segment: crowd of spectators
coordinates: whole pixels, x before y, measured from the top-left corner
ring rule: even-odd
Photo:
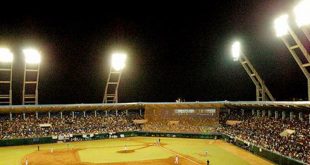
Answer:
[[[217,128],[219,132],[224,133],[232,137],[240,139],[244,141],[281,154],[310,164],[310,125],[308,120],[302,121],[296,117],[291,120],[287,117],[284,119],[281,118],[275,119],[274,116],[270,117],[266,116],[262,117],[262,116],[253,115],[249,112],[244,114],[244,117],[240,117],[240,110],[238,114],[233,112],[229,114],[229,117],[227,117],[227,113],[221,114],[222,127]],[[225,118],[231,120],[241,120],[242,122],[235,125],[229,125],[225,124]],[[279,135],[284,131],[288,129],[296,131],[291,134],[283,135]]]
[[[227,120],[234,120],[243,121],[251,117],[252,117],[252,113],[249,111],[243,111],[243,114],[240,110],[232,109],[228,114],[228,111],[221,111],[219,117],[219,121],[221,124],[225,124]]]
[[[143,129],[144,131],[157,132],[165,132],[184,133],[207,133],[214,132],[216,127],[217,125],[218,127],[218,122],[217,118],[213,117],[213,118],[202,116],[184,115],[178,117],[177,116],[169,117],[168,119],[154,120],[149,120],[144,126],[143,124]]]
[[[143,126],[143,130],[145,131],[156,132],[165,132],[184,133],[203,133],[207,132],[209,128],[208,126],[198,125],[193,125],[186,121],[182,121],[177,123],[172,123],[168,121],[151,121],[153,122],[149,122]]]
[[[19,114],[11,120],[8,118],[2,118],[0,121],[0,139],[28,138],[37,137],[54,136],[72,134],[90,134],[118,132],[133,131],[140,130],[140,125],[134,124],[133,120],[140,118],[138,114],[132,114],[126,115],[125,113],[115,114],[108,114],[108,115],[97,113],[99,114],[95,116],[94,114],[90,115],[77,115],[73,116],[69,114],[65,115],[61,118],[60,116],[41,116],[36,118],[35,114],[27,114],[25,118],[22,117],[22,114]],[[51,125],[42,127],[40,124]]]

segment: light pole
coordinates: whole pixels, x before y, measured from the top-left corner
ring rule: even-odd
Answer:
[[[0,48],[0,71],[1,75],[0,79],[0,86],[1,90],[0,97],[0,102],[1,104],[5,104],[12,105],[12,72],[13,54],[8,48]]]
[[[299,39],[296,34],[290,27],[288,23],[288,15],[283,15],[279,17],[274,21],[274,27],[276,32],[276,36],[280,38],[284,43],[289,51],[306,77],[308,85],[307,84],[308,92],[308,100],[310,100],[310,74],[308,70],[308,67],[310,67],[310,57],[308,52],[302,43]],[[305,60],[299,57],[300,52],[303,55]],[[291,35],[291,42],[287,36],[287,35]]]
[[[310,41],[310,33],[308,29],[310,24],[310,0],[303,0],[298,4],[296,5],[294,9],[295,19],[297,26],[300,27],[305,34],[308,40]]]
[[[105,89],[103,101],[105,103],[117,103],[118,101],[118,89],[122,72],[126,64],[125,64],[127,56],[127,54],[123,52],[116,52],[112,54],[112,56],[111,65],[109,74]]]
[[[38,50],[31,48],[26,48],[28,49],[24,49],[23,52],[25,59],[24,79],[23,82],[23,98],[22,103],[23,105],[28,104],[38,104],[38,90],[39,74],[41,59],[41,54]]]
[[[275,101],[274,97],[272,95],[267,87],[264,83],[264,82],[255,69],[246,56],[242,53],[241,49],[241,45],[240,42],[237,41],[233,43],[232,48],[232,56],[234,61],[239,61],[240,63],[246,71],[255,85],[256,87],[256,101]]]

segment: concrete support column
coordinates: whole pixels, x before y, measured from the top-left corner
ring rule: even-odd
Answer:
[[[272,114],[271,110],[268,110],[268,117],[271,117],[272,115]]]
[[[97,111],[95,109],[95,117],[97,117]]]
[[[73,110],[72,113],[72,118],[75,118],[75,114]]]
[[[253,108],[252,110],[252,116],[256,115],[255,114],[255,110]]]
[[[142,110],[141,109],[139,110],[140,116],[142,116]]]
[[[10,111],[10,121],[12,121],[12,113]]]
[[[86,112],[84,110],[83,113],[84,119],[86,116]]]
[[[282,119],[283,121],[286,117],[286,115],[285,111],[282,111]]]
[[[118,110],[116,110],[116,116],[118,116]]]
[[[126,116],[128,116],[128,110],[126,110]]]
[[[108,111],[106,109],[105,114],[105,116],[108,116]]]
[[[49,111],[48,113],[48,117],[50,120],[51,117],[51,113]]]
[[[40,118],[39,117],[38,112],[36,112],[36,119]]]
[[[257,117],[260,117],[260,110],[257,110]]]
[[[290,115],[290,121],[292,121],[294,117],[294,114],[291,110]]]
[[[299,112],[299,120],[302,121],[303,121],[303,113],[301,112]]]
[[[278,119],[279,113],[278,115],[278,111],[275,111],[275,119]]]
[[[266,111],[264,110],[262,110],[262,117],[265,117],[266,113]]]
[[[23,119],[26,120],[26,116],[24,112],[23,115]]]
[[[60,116],[62,120],[63,118],[63,112],[60,112]]]

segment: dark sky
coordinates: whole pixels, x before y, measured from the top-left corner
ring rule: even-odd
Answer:
[[[119,102],[154,102],[173,101],[180,96],[188,101],[255,100],[255,87],[243,68],[238,62],[233,62],[230,55],[230,45],[234,39],[239,39],[244,45],[244,52],[262,77],[272,93],[277,100],[290,100],[294,98],[307,98],[306,79],[282,42],[275,36],[273,28],[273,20],[280,14],[291,10],[297,0],[224,0],[190,3],[186,2],[170,4],[166,3],[118,4],[98,4],[74,6],[46,5],[39,10],[23,12],[15,15],[5,14],[0,16],[0,44],[9,45],[15,56],[13,82],[13,90],[14,104],[20,104],[22,88],[23,68],[21,49],[26,46],[32,46],[41,50],[43,54],[43,59],[41,67],[39,89],[39,104],[79,103],[101,103],[109,69],[109,58],[112,51],[118,49],[128,51],[128,61],[122,77],[119,92]]]

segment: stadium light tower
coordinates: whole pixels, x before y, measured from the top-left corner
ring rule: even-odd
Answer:
[[[308,70],[310,66],[310,57],[308,52],[296,34],[290,27],[288,23],[288,15],[283,15],[279,17],[274,21],[274,26],[276,34],[277,37],[281,38],[281,39],[284,43],[299,66],[302,71],[306,77],[308,82],[307,84],[308,92],[308,100],[310,100],[310,74]],[[300,52],[304,58],[300,58]],[[291,37],[291,41],[288,37],[289,34]]]
[[[241,46],[240,42],[237,41],[233,43],[232,48],[232,56],[234,61],[239,61],[248,74],[255,85],[256,87],[256,100],[259,101],[275,101],[274,97],[272,95],[269,90],[266,86],[264,82],[261,78],[248,59],[242,52],[241,50]]]
[[[307,27],[307,25],[309,29],[310,21],[310,0],[302,0],[300,3],[295,6],[294,11],[296,23],[302,30],[305,34],[308,40],[310,41],[310,33]]]
[[[127,54],[122,52],[116,52],[112,54],[112,57],[110,71],[106,85],[105,90],[103,102],[106,103],[117,103],[118,101],[118,89],[122,72],[126,64],[125,64],[126,62]]]
[[[5,104],[12,105],[12,69],[13,57],[13,53],[7,48],[0,48],[0,72],[1,76],[0,85],[0,104]]]
[[[38,50],[30,48],[26,49],[24,49],[23,52],[25,59],[24,79],[23,84],[23,98],[22,103],[23,105],[28,104],[38,104],[38,90],[39,74],[41,59],[41,54]]]

